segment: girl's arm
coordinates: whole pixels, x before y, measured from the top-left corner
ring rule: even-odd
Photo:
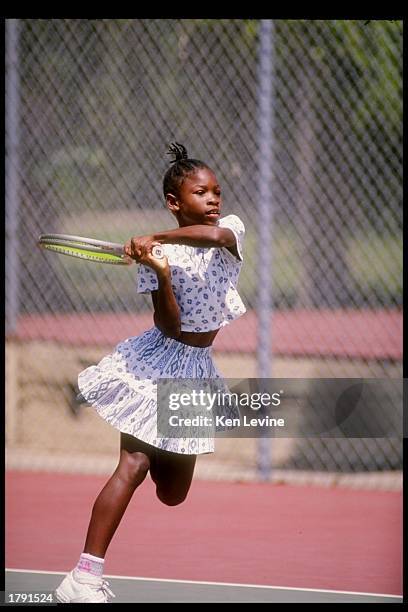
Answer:
[[[176,339],[180,336],[181,330],[180,310],[174,295],[171,283],[171,275],[169,267],[167,271],[156,271],[159,287],[157,291],[151,292],[154,309],[154,322],[157,328],[166,336]]]
[[[183,244],[188,246],[205,247],[231,247],[235,245],[235,237],[233,233],[230,229],[220,227],[204,225],[190,225],[192,226],[181,227],[174,229],[161,231],[153,234],[152,238],[160,243],[179,244]]]
[[[190,246],[209,248],[216,247],[220,248],[225,247],[237,256],[237,252],[235,235],[230,229],[215,226],[201,225],[193,225],[174,229],[161,231],[151,235],[141,236],[135,236],[126,243],[125,250],[130,257],[137,257],[145,247],[149,250],[154,242],[174,244],[182,244]]]
[[[151,292],[154,309],[154,322],[163,334],[169,337],[177,339],[181,333],[181,323],[180,310],[174,294],[171,282],[171,273],[167,258],[165,257],[158,259],[153,256],[150,249],[142,246],[138,254],[134,257],[138,263],[146,265],[155,271],[158,279],[158,290]]]

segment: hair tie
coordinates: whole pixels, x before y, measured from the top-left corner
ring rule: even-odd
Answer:
[[[182,160],[184,160],[188,159],[188,156],[186,148],[181,144],[176,142],[177,143],[171,143],[167,152],[168,155],[173,155],[176,157],[169,163],[176,163]]]

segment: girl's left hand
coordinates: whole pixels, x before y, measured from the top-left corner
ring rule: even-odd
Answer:
[[[153,236],[135,236],[127,241],[124,246],[124,252],[138,263],[145,264],[158,272],[163,271],[167,271],[169,268],[167,257],[164,257],[160,259],[156,258],[152,255],[152,248],[156,245],[160,245],[161,243],[154,239]]]
[[[143,236],[135,236],[131,238],[125,243],[124,248],[125,253],[129,256],[137,261],[142,255],[145,249],[146,245],[154,246],[151,243],[154,241],[153,237],[148,235]]]

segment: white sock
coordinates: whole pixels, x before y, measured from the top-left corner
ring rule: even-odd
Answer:
[[[79,561],[76,567],[76,570],[84,573],[99,577],[103,575],[103,571],[104,559],[96,557],[87,553],[81,553]]]

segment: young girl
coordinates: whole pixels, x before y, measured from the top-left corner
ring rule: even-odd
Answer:
[[[175,142],[168,151],[176,157],[164,177],[163,189],[167,207],[177,220],[179,228],[131,238],[125,245],[125,252],[139,263],[137,292],[151,293],[154,311],[154,327],[137,337],[132,337],[119,344],[113,353],[103,358],[98,365],[89,367],[78,375],[78,383],[81,394],[105,420],[120,431],[120,456],[117,468],[95,501],[83,551],[76,566],[64,579],[56,591],[58,602],[106,603],[113,594],[102,576],[105,553],[136,488],[143,482],[148,472],[155,483],[157,496],[165,505],[174,506],[184,501],[190,488],[197,455],[214,452],[214,438],[162,438],[157,433],[157,378],[211,379],[220,377],[211,357],[211,346],[219,330],[244,313],[245,309],[236,288],[242,262],[242,246],[245,230],[242,222],[235,214],[221,218],[221,190],[214,173],[205,163],[188,157],[185,147]],[[152,255],[152,247],[162,243],[165,257],[158,259]]]

